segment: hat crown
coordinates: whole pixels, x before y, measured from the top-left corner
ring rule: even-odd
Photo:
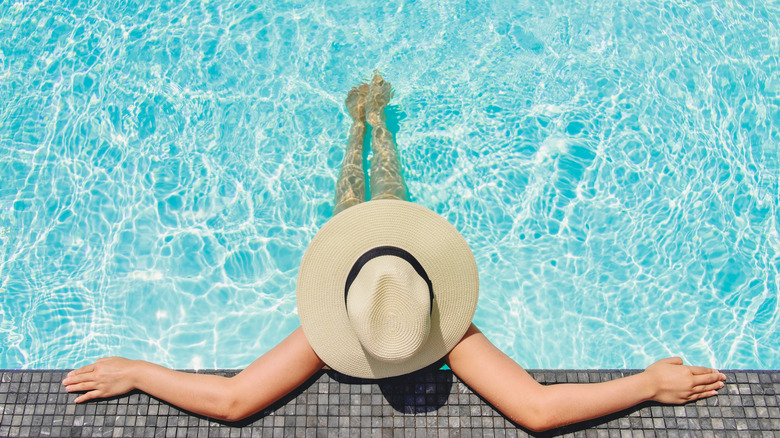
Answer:
[[[426,282],[408,262],[396,256],[387,255],[374,258],[363,266],[350,287],[347,296],[347,311],[352,328],[364,350],[376,359],[386,362],[401,362],[415,355],[424,344],[429,335],[431,307],[429,288]]]

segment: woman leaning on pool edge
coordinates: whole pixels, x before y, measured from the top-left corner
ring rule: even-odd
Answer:
[[[104,358],[69,373],[63,382],[68,392],[84,392],[75,402],[119,395],[137,389],[189,411],[227,421],[236,421],[256,413],[298,387],[325,366],[354,377],[381,378],[411,373],[444,358],[455,375],[515,423],[536,432],[604,416],[649,400],[677,404],[713,396],[724,386],[725,375],[711,368],[684,365],[680,358],[666,358],[651,365],[642,373],[602,383],[541,385],[509,357],[500,351],[471,323],[477,302],[478,284],[476,263],[466,241],[444,218],[423,207],[409,203],[392,134],[386,129],[384,109],[392,95],[390,84],[377,73],[371,82],[351,89],[345,102],[353,120],[344,161],[338,178],[334,216],[314,237],[302,260],[297,286],[298,308],[302,326],[234,377],[184,373],[146,362],[115,357]],[[367,121],[372,127],[371,202],[366,202],[362,150]]]

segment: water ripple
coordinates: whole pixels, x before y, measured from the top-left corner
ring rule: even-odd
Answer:
[[[0,368],[69,368],[111,353],[142,358],[181,368],[242,367],[274,345],[298,324],[294,294],[298,263],[308,242],[332,213],[335,178],[346,140],[348,118],[342,103],[348,88],[378,67],[397,89],[388,117],[396,134],[413,200],[444,215],[468,238],[480,267],[482,293],[475,322],[508,354],[527,367],[641,367],[662,356],[680,353],[688,361],[728,368],[780,368],[778,295],[780,290],[780,129],[780,11],[775,4],[584,2],[462,4],[455,2],[372,3],[278,2],[267,4],[180,2],[107,4],[70,0],[0,5],[0,295]]]

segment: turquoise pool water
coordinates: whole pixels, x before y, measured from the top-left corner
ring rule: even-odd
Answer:
[[[691,362],[726,368],[780,369],[780,256],[780,7],[777,2],[369,2],[108,2],[17,2],[0,6],[0,368],[53,368],[78,366],[104,355],[124,355],[182,368],[242,368],[296,328],[295,281],[302,252],[330,214],[337,167],[343,155],[349,120],[342,103],[349,88],[378,68],[397,90],[390,112],[413,200],[447,217],[471,243],[480,268],[482,290],[475,323],[510,356],[528,368],[643,367],[655,359],[678,353]]]

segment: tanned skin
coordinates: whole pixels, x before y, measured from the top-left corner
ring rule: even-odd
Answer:
[[[494,346],[473,324],[462,339],[446,357],[446,362],[458,377],[505,415],[521,426],[534,431],[540,431],[599,417],[625,409],[648,400],[664,403],[679,404],[713,396],[724,386],[725,375],[711,368],[683,365],[681,358],[669,358],[658,361],[639,374],[603,383],[540,385],[520,366]],[[310,346],[302,330],[298,328],[278,345],[233,378],[175,371],[147,362],[114,357],[100,359],[94,363],[70,372],[62,382],[68,392],[85,392],[74,400],[79,403],[94,399],[117,396],[136,389],[194,413],[226,421],[238,421],[261,410],[295,389],[325,366]]]

